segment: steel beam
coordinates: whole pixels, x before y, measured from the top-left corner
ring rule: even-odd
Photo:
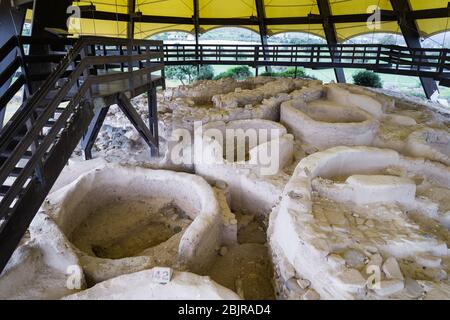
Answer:
[[[266,25],[313,24],[323,24],[323,19],[320,15],[309,17],[291,17],[265,18]],[[259,25],[258,21],[250,17],[248,18],[199,18],[199,25],[226,25],[230,26],[249,25]],[[193,25],[193,18],[185,17],[164,16],[150,15],[142,15],[140,21],[146,23],[181,24],[189,25]],[[102,11],[81,11],[82,18],[117,21],[128,22],[129,18],[127,13],[118,13]],[[448,8],[430,9],[418,10],[406,13],[406,16],[415,19],[423,19],[446,18],[450,16]],[[334,15],[329,18],[330,22],[334,24],[339,23],[365,23],[370,18],[371,14],[345,14],[343,15]],[[385,10],[381,10],[381,21],[397,21],[397,16],[395,11]]]
[[[266,26],[271,25],[302,24],[323,24],[323,19],[320,15],[309,17],[293,17],[265,18],[264,22]],[[231,26],[244,25],[259,25],[259,21],[250,18],[199,18],[199,25],[227,25]],[[431,19],[446,18],[450,17],[449,7],[441,8],[418,10],[405,13],[406,17],[413,19]],[[121,21],[126,22],[130,20],[128,14],[102,11],[81,11],[81,17],[91,19],[93,18],[101,20]],[[187,18],[168,16],[144,15],[140,18],[140,22],[153,23],[182,24],[194,25],[192,18]],[[334,24],[339,23],[365,23],[370,18],[371,14],[362,13],[364,14],[352,14],[334,15],[330,16],[329,21]],[[381,10],[381,21],[397,21],[397,12],[389,10]]]
[[[134,38],[135,28],[135,20],[134,22],[135,16],[136,4],[136,0],[128,0],[128,12],[129,18],[127,26],[127,38],[131,38],[130,39]]]
[[[200,22],[199,24],[199,1],[197,0],[193,0],[193,8],[194,13],[193,17],[194,27],[195,36],[196,50],[196,56],[197,60],[200,60],[198,48],[199,46]],[[201,66],[198,66],[198,70],[199,72],[199,67]]]
[[[95,114],[88,128],[81,141],[81,146],[84,152],[85,160],[92,160],[92,148],[94,145],[97,137],[103,124],[109,110],[109,106],[108,106],[95,111]]]
[[[131,103],[129,99],[125,94],[122,93],[117,96],[117,103],[119,107],[136,129],[142,137],[152,150],[151,154],[153,155],[158,153],[158,138],[153,135],[149,128],[146,126],[141,117],[137,112]]]
[[[317,4],[319,11],[320,15],[323,19],[322,23],[326,38],[327,44],[332,46],[338,44],[338,39],[334,23],[329,20],[332,15],[329,0],[317,0]],[[345,83],[346,81],[344,70],[341,68],[334,68],[336,79],[338,83]],[[338,62],[341,60],[337,57],[334,61]]]
[[[261,43],[263,47],[263,51],[264,59],[268,59],[267,58],[268,34],[267,27],[265,23],[266,17],[265,9],[263,0],[255,0],[257,12],[257,16],[259,27],[259,32],[261,40]],[[266,67],[266,71],[270,71],[270,67]]]
[[[390,0],[391,4],[398,16],[398,22],[402,33],[408,48],[418,49],[422,48],[420,38],[420,33],[415,21],[409,14],[413,12],[409,4],[409,0]],[[421,84],[428,99],[430,99],[436,91],[439,92],[439,90],[435,80],[431,78],[420,77]]]

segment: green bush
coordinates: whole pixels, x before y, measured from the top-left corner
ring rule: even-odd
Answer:
[[[383,87],[381,79],[379,75],[373,72],[369,71],[362,71],[355,73],[353,76],[353,80],[356,85],[375,88],[381,88]]]
[[[267,71],[262,73],[261,72],[260,76],[271,77],[277,77],[278,75],[279,74],[275,72],[271,72]]]
[[[221,73],[214,78],[214,80],[219,80],[225,78],[232,78],[238,80],[242,80],[253,76],[253,75],[248,66],[239,66],[226,70],[227,71]]]
[[[214,77],[214,70],[212,66],[208,65],[205,65],[200,67],[199,72],[196,78],[196,80],[212,80]]]
[[[289,68],[285,70],[280,72],[265,72],[260,75],[263,76],[282,77],[298,78],[311,79],[315,80],[316,78],[307,74],[305,70],[303,68],[299,68],[297,69],[297,73],[295,72],[295,68]]]

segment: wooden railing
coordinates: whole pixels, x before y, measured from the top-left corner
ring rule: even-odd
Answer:
[[[267,66],[300,66],[308,68],[350,68],[367,69],[385,73],[429,77],[441,81],[450,77],[450,49],[410,49],[406,47],[393,45],[366,45],[344,44],[331,46],[327,45],[270,45],[266,46],[256,45],[209,45],[202,44],[198,46],[194,44],[164,44],[165,65],[192,64],[206,64],[245,65],[254,67]]]

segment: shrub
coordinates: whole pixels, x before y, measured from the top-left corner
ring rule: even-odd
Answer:
[[[238,80],[242,80],[247,78],[253,76],[253,75],[248,66],[239,66],[227,70],[227,71],[221,73],[214,78],[215,80],[219,80],[225,78],[232,78]]]
[[[362,71],[355,73],[353,76],[353,80],[356,85],[375,88],[382,88],[383,86],[381,80],[381,79],[378,74],[375,73],[370,71]]]
[[[297,69],[297,73],[295,72],[295,68],[289,68],[285,70],[280,72],[265,72],[261,74],[261,76],[265,76],[280,77],[300,78],[316,80],[316,78],[307,74],[303,68],[299,68]]]
[[[271,72],[267,71],[262,73],[261,72],[260,76],[270,77],[274,77],[278,76],[278,73],[274,72]]]

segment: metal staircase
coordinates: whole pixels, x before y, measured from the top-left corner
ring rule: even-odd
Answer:
[[[91,158],[91,149],[105,117],[109,106],[117,103],[151,148],[153,154],[158,153],[158,138],[156,108],[156,88],[164,85],[163,42],[97,37],[82,37],[77,40],[69,39],[39,39],[24,37],[12,37],[0,50],[0,62],[15,54],[13,61],[0,71],[0,88],[8,82],[12,82],[0,98],[0,123],[3,123],[3,118],[7,104],[20,89],[24,86],[24,102],[0,131],[0,272],[4,268],[28,227],[80,140],[87,158]],[[148,128],[129,100],[143,93],[148,93],[150,118]],[[25,46],[36,45],[47,47],[49,54],[38,56],[25,55]],[[35,64],[55,65],[50,73],[30,72]]]

